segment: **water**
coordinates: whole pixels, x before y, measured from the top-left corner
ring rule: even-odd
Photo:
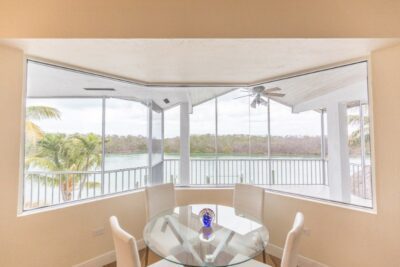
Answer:
[[[232,156],[219,155],[218,167],[213,155],[200,154],[191,157],[191,178],[190,183],[202,185],[207,184],[233,184],[239,182],[262,184],[325,184],[321,162],[319,158],[300,158],[290,157],[268,160],[264,157]],[[148,154],[107,154],[105,160],[104,188],[100,186],[103,177],[99,171],[95,174],[91,174],[86,177],[90,183],[98,183],[96,187],[84,185],[84,190],[79,198],[79,182],[84,176],[76,173],[73,178],[76,183],[72,198],[74,200],[89,198],[99,196],[103,194],[110,194],[142,187],[146,185],[148,177]],[[59,186],[50,182],[52,178],[59,179],[58,175],[48,175],[47,185],[39,175],[25,181],[25,205],[26,209],[43,206],[63,203]],[[165,169],[164,177],[166,181],[179,183],[179,161],[171,161],[164,163]],[[163,159],[179,159],[179,154],[165,155]],[[357,163],[361,160],[352,157],[351,162]],[[131,169],[123,171],[110,171],[123,169]],[[138,167],[143,167],[136,170],[131,170]]]
[[[143,167],[148,165],[148,154],[144,153],[142,154],[106,154],[105,159],[105,170],[112,170],[128,168]],[[264,159],[267,157],[257,156],[253,157],[243,156],[221,155],[218,157],[221,159]],[[216,157],[212,154],[198,154],[191,157],[193,159],[210,159]],[[165,154],[163,159],[178,159],[180,158],[179,154]],[[361,159],[353,157],[349,159],[351,163],[361,163]],[[306,157],[278,157],[281,158],[299,159],[303,159]],[[45,171],[46,170],[35,168],[31,168],[30,170],[40,171],[41,170]],[[369,164],[369,159],[366,159],[366,164]],[[101,168],[96,168],[99,170]]]

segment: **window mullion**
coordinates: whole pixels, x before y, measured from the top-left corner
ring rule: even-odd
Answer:
[[[104,183],[105,161],[105,133],[106,135],[105,128],[106,110],[106,98],[104,97],[102,97],[102,153],[101,172],[101,193],[103,196],[104,192]]]
[[[218,154],[218,100],[216,96],[215,99],[215,170],[216,184],[220,183],[219,182],[219,176],[218,178],[219,173]]]

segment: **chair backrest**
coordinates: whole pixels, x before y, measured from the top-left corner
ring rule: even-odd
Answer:
[[[304,222],[304,216],[301,212],[297,212],[292,228],[289,232],[287,236],[284,249],[281,263],[281,267],[297,267],[298,253],[301,236],[303,232]]]
[[[255,186],[246,184],[235,184],[234,193],[233,207],[238,210],[259,220],[262,224],[263,222],[264,197],[264,189],[260,187]]]
[[[160,213],[169,209],[173,209],[176,205],[175,188],[171,182],[167,184],[162,184],[149,187],[145,187],[146,199],[146,210],[147,220],[149,220],[154,216]]]
[[[110,222],[116,255],[117,267],[141,267],[140,259],[136,242],[135,238],[120,227],[117,217],[111,216],[109,220]]]

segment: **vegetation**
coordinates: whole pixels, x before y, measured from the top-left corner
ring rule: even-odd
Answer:
[[[35,167],[52,171],[87,171],[97,168],[101,163],[101,150],[102,146],[101,137],[93,133],[85,135],[78,134],[72,135],[45,133],[31,120],[52,119],[59,119],[60,115],[59,111],[50,107],[36,106],[27,107],[26,134],[26,168]],[[82,190],[85,183],[91,186],[96,186],[95,182],[86,183],[87,176],[83,176],[79,181],[73,178],[73,175],[65,175],[50,180],[46,177],[42,177],[43,182],[50,182],[52,185],[60,183],[61,192],[64,201],[71,200],[75,187],[78,183],[78,198],[81,197]]]
[[[110,136],[106,136],[106,153],[117,154],[123,154],[132,153],[133,150],[137,153],[146,153],[147,151],[147,137],[141,136],[134,136],[130,135],[124,136],[112,135],[108,135]]]
[[[38,168],[53,171],[87,171],[94,170],[101,165],[102,157],[102,137],[93,133],[85,134],[74,134],[70,135],[53,133],[45,133],[34,121],[46,119],[60,119],[61,115],[59,111],[51,107],[39,106],[32,106],[27,108],[26,121],[26,168]],[[270,141],[272,156],[320,156],[321,144],[320,136],[272,136]],[[264,136],[230,135],[218,136],[218,153],[228,155],[250,155],[259,156],[266,155],[268,150],[268,138]],[[108,135],[106,139],[106,153],[115,154],[147,153],[147,138],[143,136],[129,136]],[[87,182],[87,175],[75,180],[72,174],[64,174],[51,181],[52,185],[59,184],[64,202],[70,200],[76,187],[78,188],[78,199],[85,185],[92,187],[97,186],[96,182]],[[190,139],[191,154],[215,154],[215,136],[210,134],[203,135],[192,135]],[[164,139],[164,153],[179,153],[180,139],[176,137]],[[349,142],[351,153],[358,150],[360,142],[360,131],[356,129],[351,134]],[[349,116],[349,123],[355,126],[359,125],[359,116]],[[369,133],[367,129],[365,141],[369,142]],[[363,123],[368,127],[369,121],[368,116]],[[43,182],[48,182],[49,177],[43,177]]]
[[[265,155],[268,150],[268,138],[264,136],[251,136],[249,140],[249,136],[245,135],[224,135],[218,137],[218,153],[223,154],[248,155],[249,151],[249,141],[252,155]],[[271,139],[271,146],[272,152],[276,155],[305,155],[316,156],[320,154],[320,144],[321,142],[319,137],[303,136],[273,136]],[[147,138],[142,136],[120,136],[114,135],[112,136],[107,136],[106,151],[111,154],[123,154],[135,152],[136,153],[147,153]],[[190,140],[191,150],[191,154],[210,154],[215,153],[215,135],[206,134],[204,135],[192,135]],[[179,137],[167,138],[164,141],[164,152],[170,154],[175,154],[179,153]]]
[[[101,165],[101,138],[97,135],[93,134],[83,135],[72,135],[68,136],[64,134],[56,134],[46,133],[42,139],[37,142],[35,152],[25,158],[28,167],[31,166],[52,171],[89,171]],[[78,184],[78,198],[80,198],[85,184],[87,184],[87,176],[82,176],[81,179],[74,179],[73,174],[63,174],[58,177],[54,177],[55,180],[50,183],[60,183],[63,200],[66,201],[72,199],[72,193]],[[91,181],[87,186],[96,186],[97,184]]]
[[[44,134],[42,130],[38,125],[33,122],[33,120],[54,119],[60,119],[60,112],[52,107],[40,106],[29,106],[26,110],[26,120],[25,124],[26,134],[26,141],[25,148],[26,152],[30,153],[31,149],[33,149],[36,142],[43,138]]]
[[[349,124],[357,128],[350,133],[349,143],[352,148],[356,148],[356,150],[359,150],[360,145],[361,141],[360,120],[360,116],[354,115],[349,115],[348,120]],[[364,133],[365,143],[368,144],[370,143],[370,134],[369,129],[370,129],[369,125],[370,121],[368,116],[365,116],[363,121],[364,127]],[[370,152],[370,146],[366,144],[366,153],[369,154]]]

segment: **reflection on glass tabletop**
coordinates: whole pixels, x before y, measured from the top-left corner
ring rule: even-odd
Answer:
[[[269,234],[267,228],[263,226],[261,222],[231,207],[220,205],[204,205],[193,205],[181,206],[161,213],[153,217],[146,225],[144,231],[144,240],[147,246],[156,254],[165,259],[175,263],[187,266],[226,266],[238,264],[253,258],[262,253],[268,242]],[[209,220],[213,220],[209,228]]]

